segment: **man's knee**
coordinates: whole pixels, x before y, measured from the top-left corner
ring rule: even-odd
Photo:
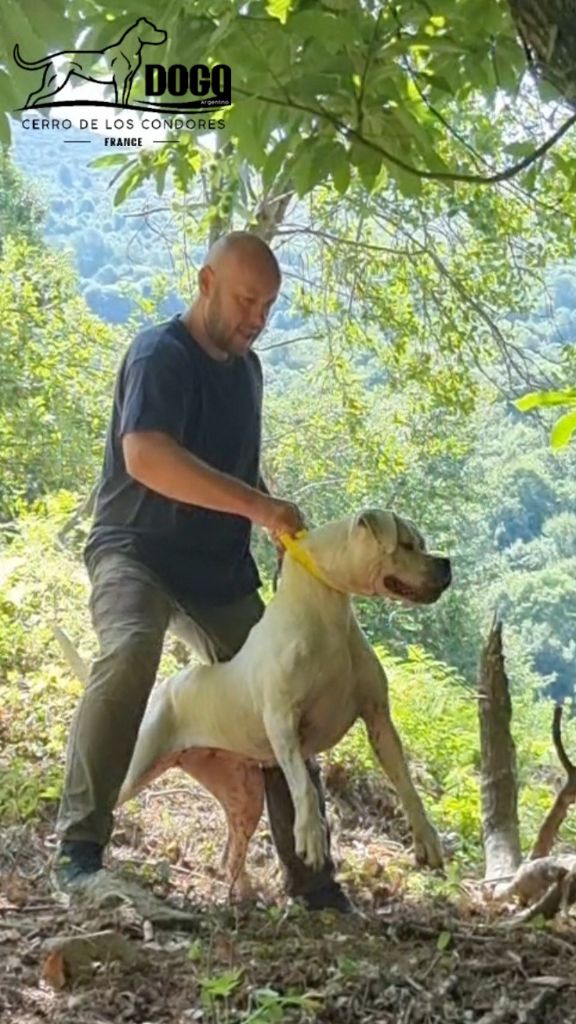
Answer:
[[[103,644],[99,656],[93,661],[87,688],[93,694],[97,693],[116,703],[138,702],[146,700],[154,683],[161,655],[163,637],[163,633],[142,629],[119,630],[115,635],[109,631]]]
[[[197,650],[208,663],[223,662],[232,659],[244,644],[251,630],[263,615],[265,607],[258,593],[255,592],[230,605],[213,607],[187,605],[182,607],[183,614],[173,619],[173,629],[178,636]]]

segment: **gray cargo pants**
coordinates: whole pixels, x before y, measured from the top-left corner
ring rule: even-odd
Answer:
[[[93,663],[87,687],[75,714],[69,738],[64,788],[56,827],[61,841],[88,840],[106,845],[112,832],[114,806],[129,766],[138,731],[158,668],[165,634],[168,628],[193,648],[205,662],[226,661],[236,653],[265,608],[257,592],[226,606],[178,606],[157,577],[135,558],[120,552],[102,551],[91,570],[90,614],[100,645],[99,655]],[[294,896],[311,892],[333,881],[335,869],[330,854],[321,870],[310,869],[295,853],[293,833],[294,809],[283,772],[275,766],[264,770],[267,809],[273,839],[285,873],[287,891]],[[319,770],[313,761],[307,763],[308,771],[317,790],[323,814],[325,809]]]

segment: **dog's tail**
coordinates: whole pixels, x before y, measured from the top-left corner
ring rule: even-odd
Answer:
[[[176,761],[179,748],[173,741],[175,726],[171,705],[164,684],[153,695],[147,708],[139,730],[133,754],[118,800],[119,804],[133,796],[166,768]]]
[[[18,44],[15,44],[13,54],[15,62],[23,69],[32,69],[44,67],[51,63],[54,55],[48,55],[36,61],[26,61],[21,57]]]
[[[66,633],[57,625],[53,623],[52,630],[54,635],[62,651],[64,658],[72,672],[84,686],[88,683],[89,668]]]

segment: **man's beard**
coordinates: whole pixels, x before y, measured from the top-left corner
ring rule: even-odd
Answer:
[[[220,316],[218,309],[207,309],[205,316],[205,325],[208,336],[213,345],[221,351],[230,355],[234,355],[233,347],[231,345],[231,331],[227,329]]]

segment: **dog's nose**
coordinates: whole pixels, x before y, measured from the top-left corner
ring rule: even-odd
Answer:
[[[440,558],[440,569],[442,580],[446,586],[450,583],[452,578],[451,563],[449,558]]]

